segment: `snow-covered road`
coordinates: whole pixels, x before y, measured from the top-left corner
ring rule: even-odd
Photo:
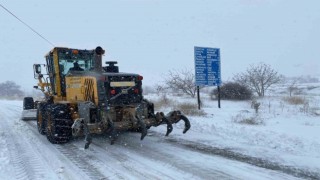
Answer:
[[[84,150],[84,143],[83,138],[78,138],[74,139],[69,143],[61,145],[55,145],[48,142],[45,136],[40,135],[37,131],[35,121],[24,121],[20,120],[21,112],[21,101],[0,101],[0,179],[295,179],[295,177],[281,171],[273,170],[257,166],[238,159],[226,158],[216,153],[209,153],[197,142],[181,142],[173,136],[167,138],[157,132],[150,131],[147,137],[142,141],[140,141],[140,134],[128,132],[121,134],[114,145],[110,145],[107,137],[103,136],[94,136],[93,142],[88,150]]]

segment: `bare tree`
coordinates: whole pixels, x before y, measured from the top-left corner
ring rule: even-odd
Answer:
[[[257,65],[250,65],[250,67],[245,72],[237,74],[234,76],[234,80],[239,83],[244,84],[251,88],[253,91],[257,93],[259,97],[263,97],[264,96],[266,91],[270,86],[280,82],[282,81],[282,76],[278,74],[278,72],[271,68],[271,66],[264,63],[260,63]]]
[[[154,86],[154,90],[155,89],[158,96],[162,94],[166,94],[167,92],[167,87],[164,87],[166,86],[161,84],[157,84]]]
[[[5,97],[22,97],[24,94],[22,90],[20,90],[20,86],[15,83],[16,82],[11,81],[7,81],[3,83],[0,83],[0,96]]]
[[[195,76],[193,71],[185,69],[185,70],[178,71],[176,70],[170,70],[168,73],[167,77],[165,77],[165,83],[168,87],[174,91],[179,91],[183,92],[183,93],[191,96],[192,98],[195,97],[196,93]]]

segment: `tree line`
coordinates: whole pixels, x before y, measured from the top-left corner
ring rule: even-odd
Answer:
[[[232,81],[225,83],[221,86],[221,97],[224,99],[237,99],[241,100],[246,99],[250,99],[255,93],[260,97],[264,97],[267,90],[273,85],[282,82],[285,78],[269,65],[264,63],[260,63],[258,64],[253,64],[248,67],[245,72],[235,74]],[[169,70],[164,79],[164,84],[160,85],[156,85],[156,90],[158,93],[162,91],[170,90],[173,92],[180,92],[195,98],[197,86],[195,84],[195,76],[193,70]],[[210,93],[213,95],[217,95],[217,90],[214,90]]]
[[[20,98],[24,96],[24,92],[20,89],[22,88],[14,82],[12,81],[5,81],[7,82],[0,83],[0,97],[5,98]]]

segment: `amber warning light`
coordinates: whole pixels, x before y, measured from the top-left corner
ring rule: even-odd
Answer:
[[[72,50],[72,54],[77,55],[79,53],[78,50]]]

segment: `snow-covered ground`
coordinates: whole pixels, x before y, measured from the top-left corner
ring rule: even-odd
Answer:
[[[192,126],[186,134],[181,134],[184,127],[182,122],[174,125],[174,130],[169,136],[165,138],[166,126],[161,126],[150,129],[148,135],[143,141],[139,140],[139,133],[122,133],[114,145],[110,145],[106,136],[95,136],[92,144],[88,150],[83,149],[84,143],[82,138],[77,138],[64,145],[54,145],[49,143],[45,136],[39,135],[34,121],[20,121],[22,101],[12,101],[0,100],[0,179],[293,179],[297,178],[320,179],[320,116],[318,115],[320,108],[320,87],[316,88],[306,88],[303,95],[298,95],[305,100],[305,104],[291,105],[284,101],[281,88],[275,89],[273,94],[257,101],[262,104],[257,115],[251,107],[251,101],[221,101],[221,110],[217,106],[217,101],[213,101],[202,94],[203,108],[206,116],[188,116]],[[188,102],[195,103],[196,100],[185,97],[173,97],[168,95],[168,99],[173,99],[173,105],[179,102]],[[144,97],[156,102],[161,96],[151,94]],[[247,123],[242,120],[253,118],[258,124]],[[170,105],[157,110],[166,112],[172,109]]]
[[[293,95],[292,98],[304,99],[305,103],[299,104],[291,104],[283,99],[288,98],[287,86],[274,87],[265,98],[256,99],[261,105],[257,114],[251,106],[252,101],[221,101],[221,109],[218,108],[218,102],[212,100],[208,97],[202,94],[203,110],[208,114],[204,117],[189,117],[192,125],[191,131],[184,135],[175,130],[171,135],[182,140],[197,142],[208,145],[208,146],[230,151],[229,153],[215,153],[224,156],[239,156],[232,159],[239,159],[251,157],[242,161],[255,161],[257,158],[265,163],[261,167],[280,169],[286,172],[289,171],[304,172],[312,174],[316,174],[320,178],[320,84],[303,84],[299,86],[300,91],[299,95]],[[186,102],[196,104],[196,99],[184,98],[175,98],[173,104]],[[152,101],[157,101],[162,96],[154,95],[146,96]],[[243,123],[242,119],[254,119],[257,124],[252,124],[251,121]],[[165,131],[164,127],[161,129],[153,129],[158,132]],[[168,107],[159,110],[169,111],[172,108]],[[182,123],[175,126],[182,128]],[[168,94],[167,99],[173,99]]]

